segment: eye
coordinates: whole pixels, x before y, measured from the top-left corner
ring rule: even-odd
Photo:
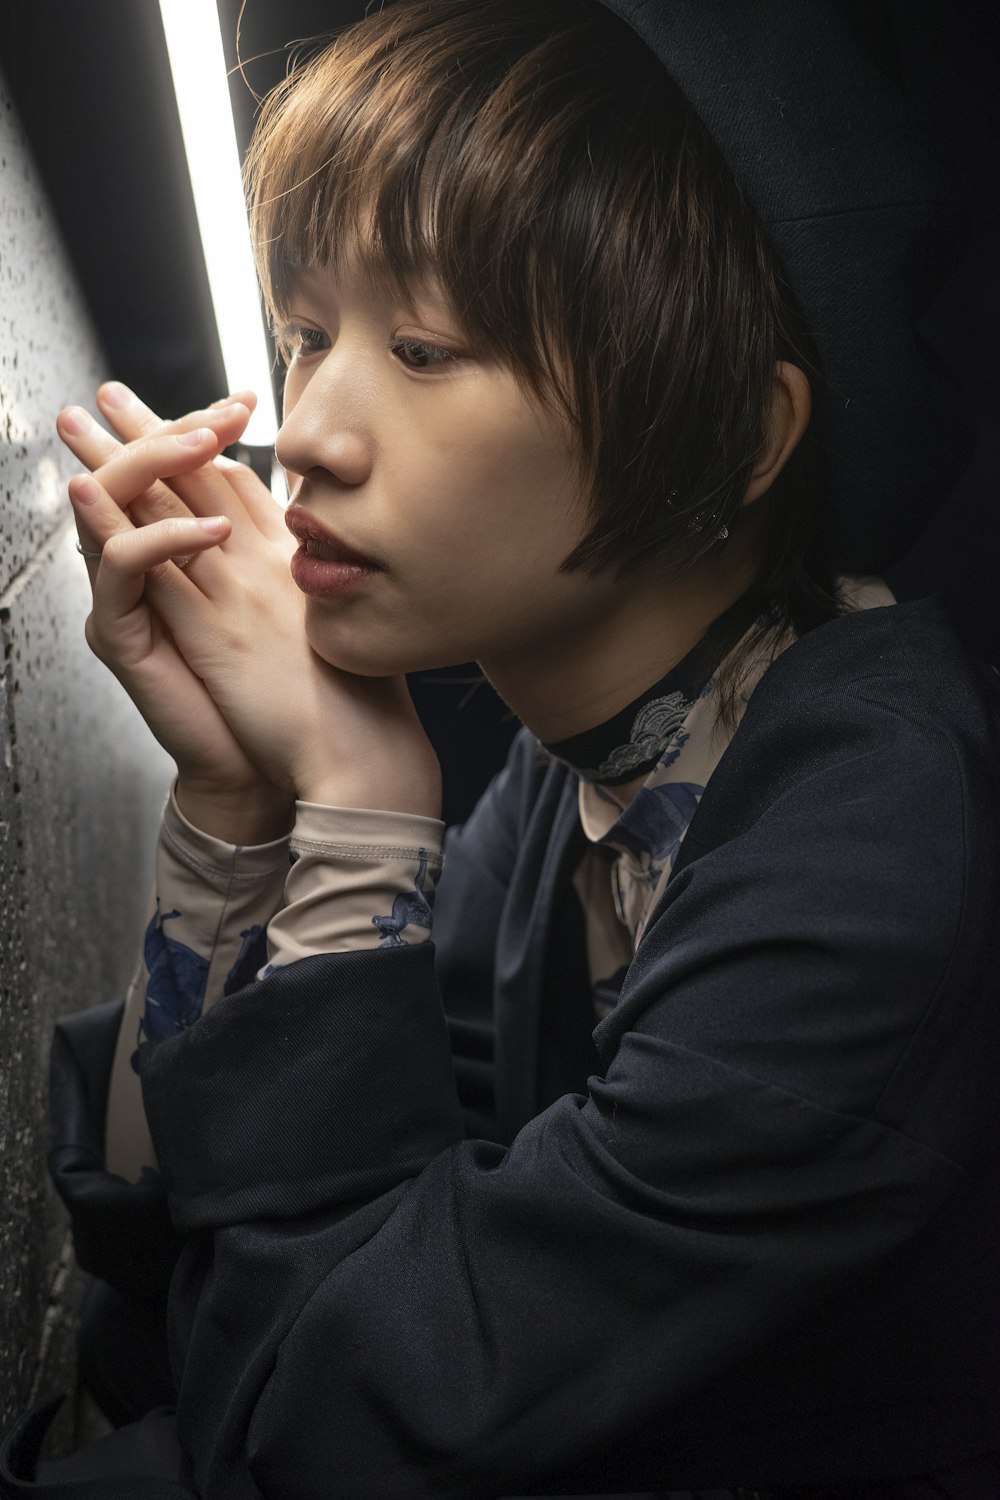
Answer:
[[[288,325],[276,331],[276,338],[282,353],[286,360],[296,357],[301,357],[323,352],[329,346],[326,336],[320,329],[306,325]]]
[[[449,363],[457,361],[457,356],[450,351],[425,340],[406,337],[395,337],[390,341],[388,346],[391,352],[405,368],[415,371],[438,370]]]

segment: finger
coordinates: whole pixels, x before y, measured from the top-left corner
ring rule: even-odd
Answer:
[[[60,411],[56,423],[57,431],[61,439],[75,456],[93,470],[97,470],[122,450],[122,444],[97,423],[83,408],[73,406]],[[190,513],[183,500],[166,485],[157,480],[141,494],[133,498],[129,505],[131,519],[139,524],[154,522],[172,515],[186,515]],[[81,528],[78,515],[81,544],[87,551],[91,549],[92,542]]]
[[[236,401],[249,406],[251,411],[256,409],[257,397],[255,392],[249,389],[245,389],[230,394],[210,404],[210,410]]]
[[[120,444],[81,407],[64,407],[55,419],[55,431],[72,455],[90,468],[97,468],[118,452]],[[181,501],[158,482],[135,501],[132,520],[155,520],[166,514],[183,514],[186,509]],[[99,541],[85,521],[85,512],[76,507],[76,529],[79,535],[79,546],[84,553],[100,550]],[[88,558],[91,584],[97,570]]]
[[[190,432],[173,435],[158,435],[138,439],[126,445],[117,444],[109,458],[94,471],[94,476],[120,507],[127,507],[158,479],[172,479],[189,476],[217,455],[220,444],[219,435],[209,427],[203,427]],[[218,478],[217,471],[208,466],[206,477],[213,479],[221,500],[225,501],[230,488]]]
[[[75,456],[93,471],[111,459],[123,446],[81,407],[73,406],[62,410],[57,417],[57,430],[61,439]],[[216,432],[219,448],[226,447],[241,436],[250,417],[250,409],[239,403],[229,403],[223,407],[190,416],[177,424],[161,424],[157,418],[151,433],[134,432],[128,441],[175,432],[179,434],[206,428]]]
[[[170,481],[169,488],[183,503],[182,512],[174,505],[162,508],[165,514],[205,515],[226,514],[237,525],[247,517],[239,494],[210,460],[218,455],[219,444],[245,425],[250,413],[239,403],[216,416],[216,430],[210,427],[170,435],[160,434],[119,447],[111,459],[96,472],[98,479],[123,506],[129,507],[131,494],[141,491],[146,472],[154,468],[161,477]],[[194,462],[178,462],[177,455],[193,452],[198,456]],[[145,524],[154,517],[143,513],[139,519]]]
[[[174,421],[164,421],[123,383],[114,381],[103,384],[97,391],[98,406],[121,437],[128,441],[144,435],[178,433],[191,430],[231,413],[222,409],[244,407],[247,421],[257,405],[257,395],[250,389],[235,392],[213,403],[207,408],[189,413]],[[267,490],[245,466],[220,454],[213,460],[213,464],[224,471],[224,475],[259,530],[270,539],[284,541],[287,535],[281,512]],[[206,497],[187,510],[215,510],[215,505]],[[186,497],[188,481],[183,480],[172,487],[172,492]],[[242,431],[234,430],[228,442],[236,442]],[[168,507],[161,514],[180,513]],[[144,514],[142,520],[157,519],[152,515]]]
[[[252,470],[245,465],[219,455],[213,461],[213,466],[220,470],[242,503],[248,516],[254,523],[259,531],[272,542],[291,543],[290,551],[295,550],[284,520],[284,506],[280,504]]]
[[[238,403],[252,412],[258,402],[255,393],[249,390],[240,391],[213,403],[209,407],[191,412],[173,421],[162,418],[142,401],[132,390],[120,382],[112,381],[104,384],[97,390],[97,404],[102,414],[120,437],[126,441],[160,432],[175,433],[213,424],[215,417],[225,408]]]
[[[69,484],[70,497],[84,527],[94,537],[99,557],[88,560],[94,587],[95,606],[100,605],[103,619],[110,623],[133,610],[143,596],[148,575],[164,569],[177,557],[188,558],[217,545],[231,531],[228,517],[173,517],[148,526],[135,528],[107,490],[93,475],[76,475]]]

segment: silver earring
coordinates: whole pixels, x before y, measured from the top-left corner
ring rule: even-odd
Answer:
[[[712,523],[712,517],[705,515],[701,516],[695,515],[689,523],[688,529],[700,535]],[[728,526],[724,524],[716,533],[714,540],[720,542],[727,540],[730,534]]]

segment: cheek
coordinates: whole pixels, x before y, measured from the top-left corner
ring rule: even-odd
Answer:
[[[450,425],[447,431],[421,435],[428,444],[437,481],[425,518],[427,534],[439,542],[446,534],[453,551],[490,552],[498,570],[505,571],[504,563],[524,565],[527,548],[545,571],[555,570],[588,528],[579,472],[561,434],[547,431],[537,419],[527,417],[523,411],[499,412],[486,422],[477,414],[468,420]]]

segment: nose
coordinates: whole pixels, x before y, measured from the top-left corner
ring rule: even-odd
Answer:
[[[360,394],[356,381],[351,387],[346,384],[344,363],[334,350],[298,389],[294,370],[290,371],[286,389],[284,418],[276,441],[275,450],[279,463],[292,474],[304,476],[317,470],[324,471],[340,485],[355,487],[364,483],[372,472],[373,440],[360,407]]]

